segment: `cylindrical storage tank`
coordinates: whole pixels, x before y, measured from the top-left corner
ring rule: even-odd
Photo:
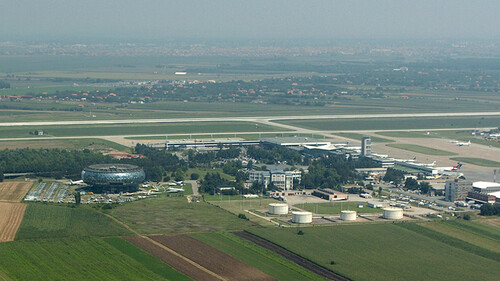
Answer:
[[[395,220],[404,218],[403,217],[403,209],[399,208],[384,208],[383,211],[383,217],[386,219],[390,219]]]
[[[292,222],[295,223],[303,223],[301,224],[311,223],[312,221],[312,213],[310,212],[303,212],[295,211],[297,212],[292,212]]]
[[[288,205],[283,203],[272,203],[268,205],[269,209],[269,213],[275,215],[284,215],[288,214]]]
[[[356,211],[352,211],[344,210],[346,211],[341,211],[340,219],[346,221],[355,221],[356,219]]]

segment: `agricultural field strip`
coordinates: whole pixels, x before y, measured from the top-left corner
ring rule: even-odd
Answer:
[[[13,241],[16,235],[18,229],[21,224],[26,208],[26,204],[20,203],[8,203],[0,202],[0,242]]]
[[[239,232],[234,232],[234,234],[244,239],[246,239],[257,244],[258,245],[274,252],[284,257],[293,262],[294,262],[311,271],[330,280],[335,280],[344,281],[349,279],[331,271],[313,262],[290,251],[284,248],[265,239],[251,233],[244,231]]]
[[[7,202],[21,202],[22,200],[30,189],[32,185],[32,182],[26,182],[22,181],[24,182],[6,182],[0,183],[0,201]]]
[[[230,117],[231,121],[252,122],[261,122],[285,120],[300,120],[323,119],[361,119],[384,118],[406,118],[429,117],[460,117],[483,116],[496,116],[500,115],[500,112],[461,112],[459,113],[418,113],[386,114],[378,114],[334,115],[319,115],[297,116],[277,116],[255,117]],[[95,124],[129,124],[162,123],[174,123],[197,122],[215,122],[228,121],[228,117],[209,117],[205,118],[180,118],[158,119],[140,119],[108,120],[74,121],[48,121],[26,122],[18,122],[0,123],[0,127],[27,126],[62,125],[90,125]]]

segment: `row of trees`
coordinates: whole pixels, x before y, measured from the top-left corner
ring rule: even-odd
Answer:
[[[494,204],[483,204],[480,209],[480,215],[487,216],[491,216],[495,215],[500,216],[500,204],[496,203]]]

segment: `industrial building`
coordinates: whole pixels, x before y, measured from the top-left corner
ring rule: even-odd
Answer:
[[[124,164],[98,164],[85,167],[81,174],[81,176],[83,181],[90,186],[103,190],[114,192],[128,191],[137,189],[139,184],[143,182],[145,178],[145,174],[143,168],[134,165]]]
[[[500,203],[500,183],[490,182],[479,181],[472,184],[472,190],[467,193],[467,198],[472,200],[484,203]]]
[[[262,183],[266,188],[272,183],[276,187],[280,189],[287,190],[293,189],[294,184],[294,180],[301,182],[301,172],[297,170],[291,171],[273,170],[275,171],[260,171],[250,170],[249,173],[249,182],[255,182]]]

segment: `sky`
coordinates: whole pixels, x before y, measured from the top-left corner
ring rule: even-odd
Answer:
[[[378,39],[485,39],[500,40],[500,0],[331,0],[184,0],[180,1],[160,0],[20,0],[0,0],[0,41],[11,40],[102,39],[118,39],[122,40],[145,39],[167,40],[178,39]]]

